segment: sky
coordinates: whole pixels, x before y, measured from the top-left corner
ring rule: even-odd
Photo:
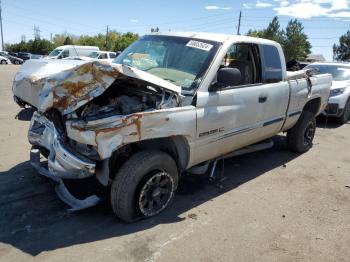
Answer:
[[[2,0],[2,10],[4,42],[9,43],[19,42],[24,35],[27,40],[34,38],[34,26],[39,28],[41,37],[50,39],[51,34],[66,33],[78,35],[83,34],[91,35],[106,31],[106,27],[121,32],[131,31],[143,35],[150,32],[151,27],[159,27],[160,31],[190,31],[211,32],[237,34],[239,12],[242,11],[242,15],[240,33],[245,34],[250,29],[264,29],[274,16],[278,16],[282,27],[286,26],[289,20],[296,18],[301,21],[312,45],[312,53],[323,54],[327,60],[332,60],[332,46],[339,41],[339,37],[350,30],[350,0],[230,0],[186,0],[167,1],[161,0],[150,0],[146,1],[136,0],[121,1],[111,0],[62,0],[58,1],[38,0]]]

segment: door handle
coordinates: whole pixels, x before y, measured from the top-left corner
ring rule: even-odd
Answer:
[[[267,100],[267,95],[263,95],[259,96],[259,103],[265,103]]]

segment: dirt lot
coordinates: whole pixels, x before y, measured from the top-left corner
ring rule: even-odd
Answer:
[[[26,136],[31,110],[21,110],[12,100],[11,90],[12,80],[18,66],[0,66],[0,261],[196,261],[350,261],[350,188],[345,186],[350,184],[350,124],[340,126],[332,122],[324,129],[325,123],[320,123],[313,149],[302,156],[287,151],[283,135],[275,137],[276,145],[273,149],[227,160],[225,167],[226,180],[220,184],[211,183],[204,177],[185,177],[172,206],[159,216],[132,224],[124,224],[113,217],[106,203],[78,213],[70,213],[64,210],[68,207],[57,198],[49,181],[38,176],[28,162],[30,147]]]

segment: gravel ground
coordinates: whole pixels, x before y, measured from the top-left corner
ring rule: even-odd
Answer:
[[[0,66],[0,261],[178,261],[350,261],[350,123],[340,126],[331,121],[325,128],[325,122],[320,121],[312,150],[301,156],[287,151],[284,135],[275,137],[276,146],[268,150],[230,159],[225,162],[225,175],[227,179],[220,183],[211,183],[204,177],[184,177],[172,206],[159,216],[132,224],[125,224],[116,219],[110,211],[107,203],[76,213],[66,212],[67,206],[57,198],[49,181],[38,176],[28,162],[30,148],[26,135],[32,110],[22,110],[13,102],[11,90],[12,80],[19,67],[12,65]]]

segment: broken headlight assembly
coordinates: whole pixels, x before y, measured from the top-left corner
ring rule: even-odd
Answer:
[[[330,91],[330,95],[331,97],[340,95],[344,93],[345,89],[346,88],[336,88],[338,89],[334,89]]]

